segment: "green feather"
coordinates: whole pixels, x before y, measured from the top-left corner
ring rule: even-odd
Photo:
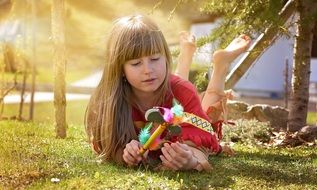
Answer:
[[[150,137],[151,136],[150,131],[150,130],[152,126],[152,122],[148,123],[147,123],[144,128],[142,128],[139,134],[139,142],[143,145],[145,144]]]
[[[178,117],[182,117],[184,114],[184,109],[178,101],[174,98],[173,101],[173,107],[171,109],[174,115],[176,115]]]

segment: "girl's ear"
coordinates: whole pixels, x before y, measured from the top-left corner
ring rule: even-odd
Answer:
[[[128,82],[127,81],[126,77],[124,73],[122,73],[122,77],[124,82]]]

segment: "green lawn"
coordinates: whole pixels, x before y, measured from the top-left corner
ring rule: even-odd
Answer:
[[[234,148],[237,154],[235,157],[215,156],[210,158],[213,168],[212,173],[184,172],[157,172],[149,171],[143,168],[128,169],[111,163],[100,163],[92,153],[86,141],[83,125],[69,125],[67,139],[55,139],[53,125],[45,124],[26,123],[14,121],[0,121],[1,134],[0,143],[0,189],[71,189],[170,189],[292,189],[315,189],[317,185],[317,147],[275,148],[268,148],[235,144]],[[60,182],[51,182],[55,179]]]
[[[316,112],[308,112],[307,117],[307,124],[312,125],[316,125],[317,123],[317,116],[316,118],[317,114]]]
[[[67,101],[66,112],[67,122],[70,124],[83,124],[86,107],[88,103],[88,100],[76,100],[74,101]],[[40,102],[42,103],[37,103],[35,104],[34,117],[34,121],[36,122],[47,123],[52,124],[54,121],[54,107],[53,102]],[[8,117],[17,116],[19,111],[19,105],[17,104],[8,104],[4,106],[4,112],[3,116]],[[27,119],[29,116],[29,104],[25,104],[23,111],[23,118]]]

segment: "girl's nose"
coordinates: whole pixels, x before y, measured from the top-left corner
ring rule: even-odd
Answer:
[[[152,65],[150,61],[147,59],[146,61],[145,59],[143,66],[144,66],[143,70],[144,68],[144,73],[147,74],[154,72],[153,71]]]

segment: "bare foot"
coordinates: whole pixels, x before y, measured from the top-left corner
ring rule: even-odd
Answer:
[[[235,152],[233,150],[228,144],[224,144],[222,147],[222,152],[227,156],[234,156],[235,154]]]
[[[224,50],[218,50],[214,52],[213,57],[214,66],[218,66],[228,68],[230,63],[242,53],[247,50],[251,42],[251,38],[246,35],[243,34],[233,40]]]
[[[231,62],[236,58],[248,48],[251,42],[251,40],[248,36],[244,35],[240,35],[240,36],[234,39],[228,46],[228,47],[223,50],[218,50],[214,52],[213,57],[213,71],[205,95],[202,100],[202,106],[204,111],[208,111],[209,107],[213,105],[218,102],[222,104],[219,105],[225,104],[226,99],[224,95],[224,85],[226,76]],[[224,109],[224,105],[222,109],[225,113]]]
[[[181,31],[179,35],[180,47],[180,52],[183,53],[190,54],[192,55],[196,51],[195,36],[186,31],[182,31],[182,33]]]

